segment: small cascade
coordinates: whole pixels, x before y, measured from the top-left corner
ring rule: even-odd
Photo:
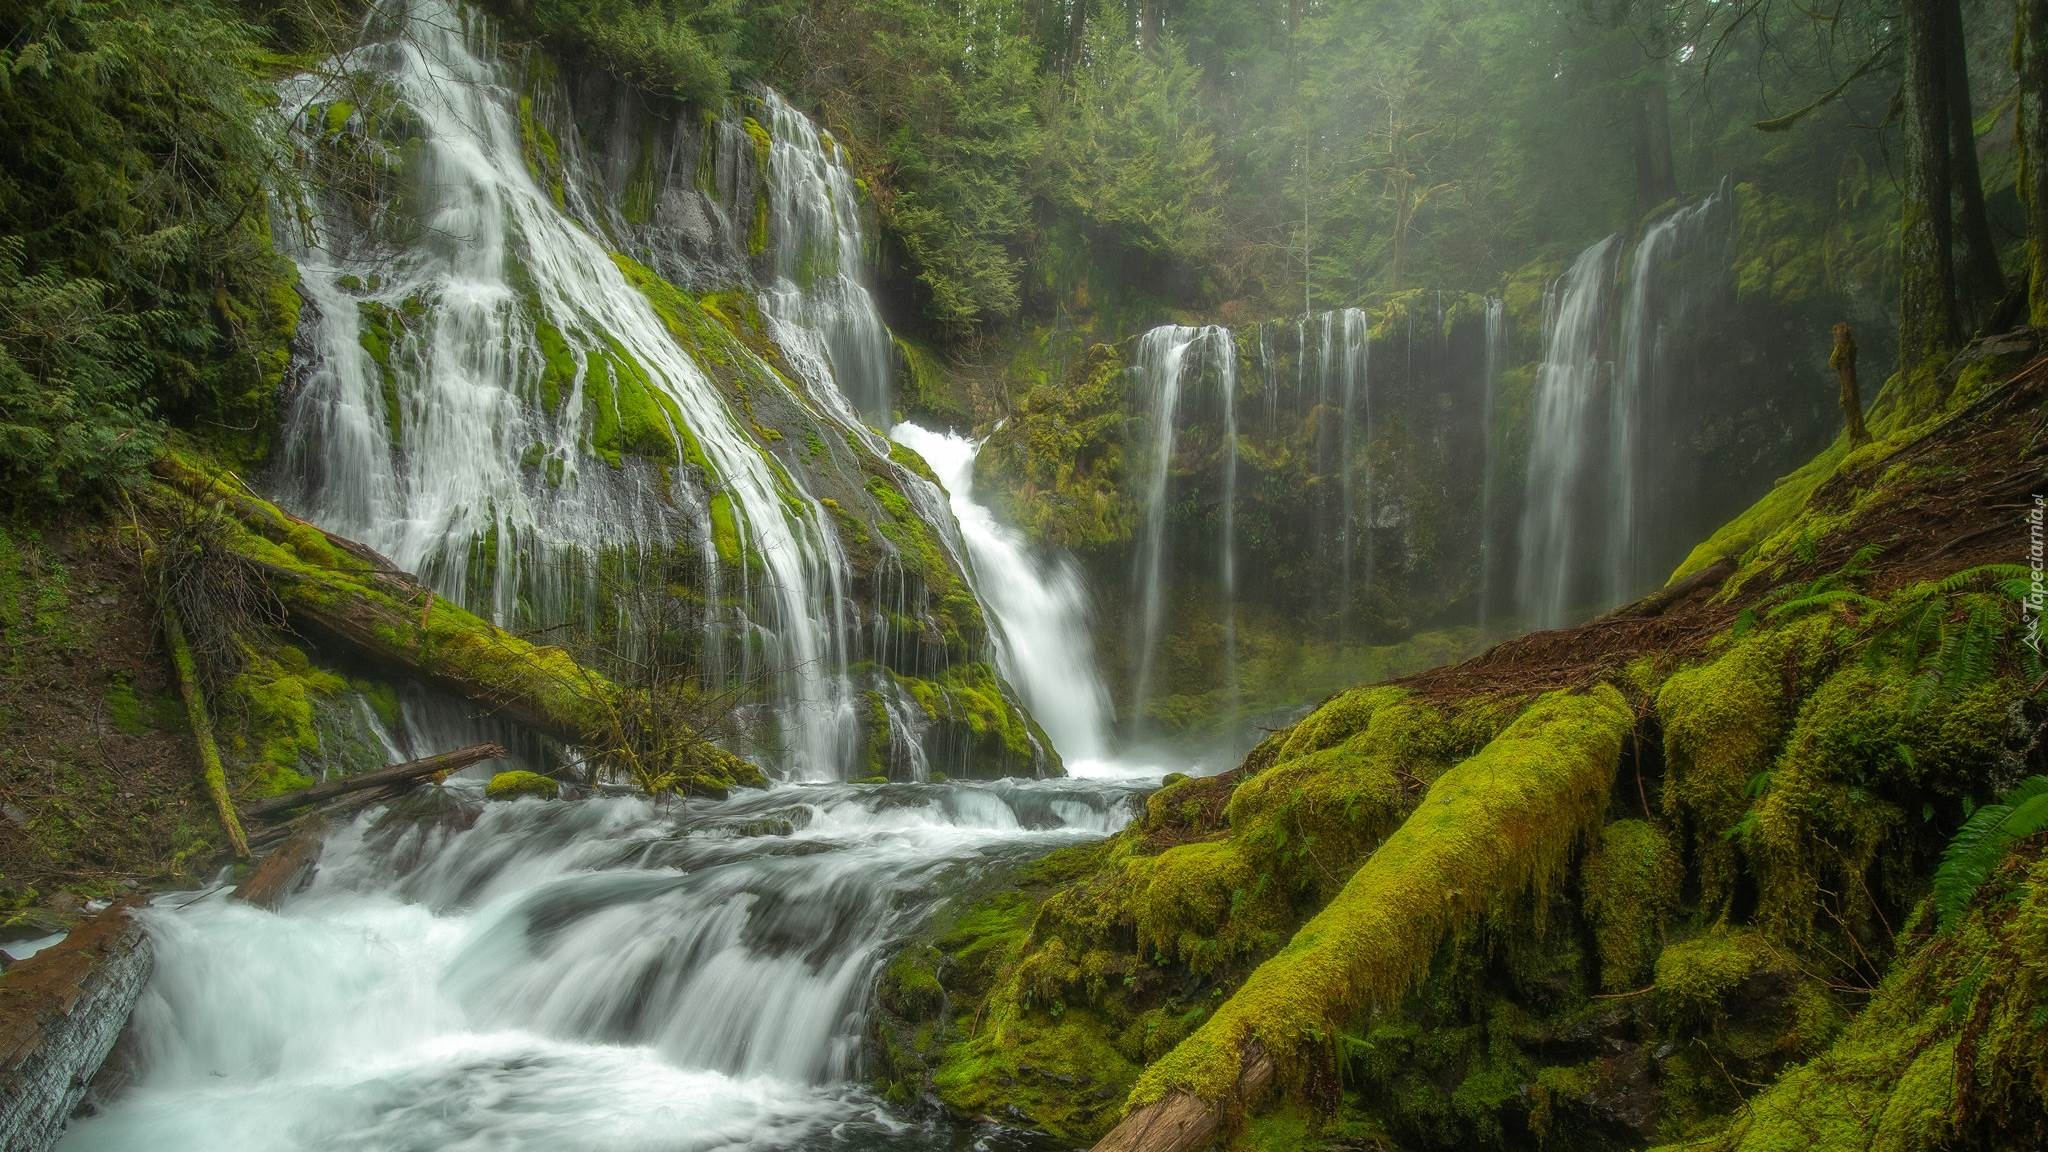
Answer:
[[[1490,296],[1486,301],[1484,339],[1484,374],[1480,429],[1483,448],[1481,509],[1479,522],[1481,570],[1476,624],[1482,636],[1487,636],[1494,592],[1496,540],[1494,527],[1496,475],[1495,446],[1495,416],[1500,376],[1506,365],[1507,320],[1504,299]]]
[[[1134,639],[1133,720],[1142,726],[1145,705],[1151,700],[1157,653],[1166,612],[1168,541],[1167,512],[1178,416],[1188,375],[1213,372],[1221,393],[1221,410],[1232,413],[1229,441],[1224,447],[1226,471],[1234,484],[1236,447],[1234,420],[1237,350],[1231,331],[1219,326],[1191,327],[1168,325],[1149,330],[1139,339],[1133,367],[1149,406],[1150,443],[1143,457],[1143,517],[1138,534],[1134,589],[1140,608]],[[1219,540],[1223,569],[1233,583],[1234,516],[1224,515],[1224,539]]]
[[[764,286],[759,301],[774,335],[819,401],[858,420],[888,424],[893,353],[891,338],[862,279],[867,260],[856,181],[837,142],[771,90],[763,93],[769,143],[767,236],[772,280]]]
[[[1535,627],[1558,627],[1584,612],[1625,602],[1654,586],[1703,527],[1677,515],[1694,494],[1683,466],[1687,421],[1707,414],[1687,388],[1699,333],[1709,329],[1710,309],[1728,290],[1726,249],[1733,202],[1725,183],[1719,191],[1652,222],[1631,251],[1612,235],[1583,252],[1552,291],[1547,307],[1545,356],[1536,384],[1521,534],[1517,605]]]
[[[1540,627],[1559,627],[1586,590],[1578,572],[1584,541],[1592,536],[1596,517],[1586,508],[1585,487],[1594,480],[1594,453],[1601,442],[1589,423],[1609,365],[1604,356],[1604,335],[1610,311],[1619,236],[1611,235],[1581,252],[1553,293],[1546,310],[1546,354],[1539,370],[1533,404],[1516,598],[1531,624]]]
[[[134,1082],[116,1101],[70,1126],[64,1152],[369,1149],[415,1152],[454,1148],[660,1149],[687,1152],[964,1147],[944,1125],[929,1132],[892,1116],[857,1080],[873,987],[890,950],[936,906],[933,893],[970,882],[993,862],[1105,836],[1129,820],[1135,786],[1072,781],[784,787],[676,808],[637,798],[476,803],[476,783],[457,781],[441,792],[440,818],[397,808],[334,829],[311,887],[276,913],[210,895],[144,911],[157,966],[132,1022]]]
[[[1620,328],[1619,355],[1608,420],[1614,511],[1609,525],[1607,603],[1622,604],[1662,578],[1671,558],[1651,554],[1648,518],[1655,512],[1648,498],[1663,491],[1665,476],[1659,465],[1670,455],[1659,447],[1681,431],[1672,422],[1679,337],[1699,325],[1705,308],[1724,291],[1727,277],[1724,247],[1732,205],[1726,181],[1720,189],[1693,205],[1680,207],[1647,227],[1631,258]]]
[[[1021,534],[1001,523],[973,497],[973,464],[981,444],[970,439],[903,423],[892,429],[891,438],[917,452],[929,463],[947,490],[968,554],[968,568],[997,636],[999,668],[1016,688],[1065,760],[1102,761],[1108,753],[1109,696],[1098,674],[1089,632],[1087,596],[1079,574],[1064,557],[1048,562],[1033,555]]]

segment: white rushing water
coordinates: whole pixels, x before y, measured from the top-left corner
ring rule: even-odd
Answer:
[[[1031,711],[1073,769],[1083,762],[1102,762],[1108,754],[1108,695],[1098,674],[1092,646],[1086,589],[1072,563],[1064,558],[1041,559],[1033,554],[1021,533],[998,522],[992,512],[973,498],[973,465],[981,444],[968,438],[903,423],[892,429],[892,438],[914,450],[929,463],[947,491],[968,551],[976,588],[998,635],[998,660],[1005,677],[1019,689]]]
[[[1592,512],[1584,505],[1592,445],[1598,442],[1590,419],[1607,364],[1603,354],[1605,326],[1614,282],[1614,261],[1620,238],[1611,235],[1582,252],[1553,291],[1546,322],[1546,354],[1538,373],[1533,403],[1517,583],[1517,600],[1529,623],[1545,628],[1566,624],[1578,587],[1581,540],[1592,535]]]
[[[1684,407],[1682,341],[1702,326],[1704,309],[1727,287],[1727,262],[1718,245],[1727,239],[1729,191],[1724,187],[1651,223],[1633,249],[1624,254],[1619,236],[1610,236],[1582,252],[1551,294],[1546,322],[1546,353],[1538,376],[1531,429],[1517,588],[1518,606],[1531,625],[1554,628],[1590,611],[1625,602],[1655,586],[1697,532],[1671,531],[1667,525],[1691,496],[1670,465],[1690,431],[1674,413]]]
[[[1143,515],[1138,534],[1133,580],[1139,607],[1138,627],[1134,630],[1133,723],[1142,729],[1144,708],[1152,696],[1156,660],[1165,618],[1168,587],[1167,564],[1170,547],[1167,512],[1178,417],[1188,376],[1207,373],[1216,381],[1227,440],[1223,446],[1225,484],[1234,486],[1236,469],[1234,398],[1237,385],[1237,351],[1232,331],[1220,326],[1189,327],[1169,324],[1149,330],[1139,339],[1132,370],[1149,401],[1150,443],[1142,464],[1145,487],[1141,498]],[[1235,551],[1234,528],[1234,490],[1225,497],[1218,565],[1226,615],[1234,610]],[[1235,683],[1235,668],[1226,671],[1229,682]]]
[[[387,244],[318,209],[322,199],[309,191],[304,223],[280,229],[313,307],[301,335],[312,347],[307,378],[287,415],[281,476],[286,504],[326,527],[369,544],[454,598],[475,603],[474,585],[488,589],[478,608],[508,622],[523,603],[551,626],[593,576],[600,551],[660,549],[673,535],[665,504],[678,500],[705,566],[706,603],[734,593],[747,619],[712,629],[757,638],[737,645],[774,683],[785,771],[797,779],[838,778],[855,739],[847,666],[849,568],[829,517],[798,479],[764,453],[741,418],[596,239],[562,212],[526,166],[516,95],[484,21],[439,0],[417,0],[323,72],[371,79],[419,126],[404,178],[416,184],[417,233]],[[730,505],[741,552],[760,561],[719,570],[710,495],[633,463],[609,469],[591,447],[592,427],[638,383],[674,405],[662,414],[679,453],[694,445],[713,474],[702,480]],[[327,117],[308,114],[329,89],[318,73],[285,85],[285,112],[307,132],[321,132]],[[389,379],[361,343],[365,315],[398,317],[388,353]],[[542,389],[551,354],[575,365],[551,413]],[[496,566],[473,581],[469,566],[481,555]]]
[[[776,340],[804,376],[816,399],[850,416],[886,424],[889,419],[893,350],[890,336],[862,279],[867,257],[856,182],[841,146],[771,90],[763,96],[771,144],[768,178],[769,241],[773,278],[762,290],[759,301]]]
[[[1500,375],[1506,366],[1507,323],[1504,299],[1490,296],[1486,303],[1484,330],[1483,386],[1480,430],[1483,453],[1481,511],[1479,520],[1481,567],[1476,624],[1482,638],[1488,634],[1495,576],[1495,491],[1497,482],[1494,437]]]
[[[869,991],[890,947],[929,912],[932,892],[995,862],[1106,834],[1128,819],[1132,792],[1078,781],[991,784],[785,787],[670,813],[644,799],[487,803],[472,822],[369,815],[332,836],[312,887],[276,914],[213,896],[145,914],[158,964],[134,1022],[137,1082],[99,1115],[73,1124],[64,1152],[579,1150],[946,1148],[947,1132],[894,1119],[857,1085]]]

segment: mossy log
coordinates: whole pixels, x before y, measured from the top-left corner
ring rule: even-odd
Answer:
[[[1299,1083],[1312,1063],[1330,1060],[1329,1040],[1364,1014],[1393,1006],[1424,977],[1438,944],[1499,902],[1546,884],[1564,869],[1574,848],[1598,819],[1634,715],[1617,689],[1604,684],[1584,694],[1553,693],[1541,698],[1479,752],[1436,780],[1414,813],[1367,859],[1339,894],[1197,1031],[1146,1070],[1131,1093],[1125,1119],[1095,1147],[1101,1152],[1184,1152],[1205,1145],[1226,1119],[1257,1103],[1269,1086]]]
[[[478,704],[500,717],[575,744],[600,743],[617,713],[618,688],[601,674],[582,665],[561,648],[537,645],[505,632],[440,596],[360,545],[332,535],[251,494],[233,476],[217,475],[172,454],[159,459],[155,472],[165,483],[145,496],[218,508],[228,517],[221,541],[264,575],[296,625],[377,665],[399,668]]]
[[[328,782],[266,801],[251,807],[247,815],[253,820],[258,820],[360,791],[407,783],[426,776],[456,771],[487,760],[501,759],[509,755],[503,747],[494,743],[480,743],[455,750]]]
[[[237,858],[248,859],[249,847],[227,787],[226,776],[195,660],[177,612],[167,604],[161,614],[162,626],[199,759],[201,782],[211,799],[222,827]]]

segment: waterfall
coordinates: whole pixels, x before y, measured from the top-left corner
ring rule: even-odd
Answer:
[[[1663,442],[1679,431],[1669,425],[1666,410],[1674,398],[1670,382],[1676,340],[1700,322],[1699,311],[1726,281],[1725,255],[1716,248],[1729,213],[1726,181],[1715,193],[1663,216],[1647,228],[1632,254],[1620,327],[1619,355],[1608,417],[1610,463],[1614,501],[1608,544],[1607,603],[1620,604],[1640,594],[1669,568],[1665,557],[1646,555],[1646,497],[1657,487]]]
[[[944,485],[968,552],[968,566],[998,638],[998,663],[1006,679],[1016,686],[1063,758],[1069,761],[1101,761],[1107,755],[1109,698],[1097,671],[1088,624],[1087,594],[1077,570],[1064,558],[1046,562],[1034,557],[1020,533],[1002,524],[973,497],[973,465],[981,444],[966,437],[932,431],[904,422],[892,429],[891,438],[915,451],[929,463]]]
[[[67,1131],[63,1152],[369,1149],[416,1152],[455,1148],[662,1149],[671,1152],[901,1147],[910,1130],[857,1081],[873,988],[891,949],[935,907],[934,893],[970,883],[994,861],[1102,837],[1126,823],[1136,800],[1133,787],[1095,782],[1004,782],[984,785],[786,786],[677,810],[642,798],[475,803],[477,784],[458,780],[438,795],[458,818],[441,820],[392,809],[335,828],[311,887],[276,913],[227,900],[223,891],[144,911],[157,967],[130,1026],[134,1080],[120,1096]],[[923,1147],[963,1147],[938,1133]]]
[[[1584,507],[1584,491],[1595,465],[1593,455],[1600,443],[1590,425],[1596,395],[1608,366],[1603,353],[1619,238],[1611,235],[1581,252],[1553,293],[1555,298],[1546,321],[1546,355],[1540,367],[1533,402],[1516,599],[1535,626],[1561,627],[1583,590],[1576,570],[1582,559],[1579,550],[1591,534],[1593,514]]]
[[[736,340],[730,349],[748,383],[728,389],[694,360],[602,237],[567,211],[583,200],[533,163],[534,96],[516,92],[486,18],[442,0],[423,0],[371,20],[363,43],[315,74],[284,82],[281,101],[300,143],[302,193],[279,207],[279,247],[299,265],[306,308],[296,386],[288,395],[274,487],[287,508],[380,551],[448,596],[507,626],[557,628],[630,645],[654,626],[616,589],[663,585],[655,571],[673,554],[696,558],[706,685],[764,683],[769,730],[752,733],[774,769],[794,779],[843,776],[858,739],[855,647],[879,655],[917,604],[882,604],[907,578],[888,556],[870,579],[858,580],[807,463],[771,446],[780,433],[757,425],[755,380],[774,388],[775,371]],[[832,438],[873,454],[964,571],[967,559],[944,492],[887,459],[888,443],[863,422],[886,414],[893,350],[866,287],[858,195],[841,146],[767,91],[762,317],[798,377],[798,394],[775,393]],[[342,161],[377,166],[381,201],[369,208],[335,188]],[[333,75],[378,93],[378,124],[333,96]],[[720,136],[718,171],[731,172],[748,154]],[[852,599],[856,585],[877,601],[864,609]]]
[[[1623,603],[1653,586],[1695,533],[1667,527],[1690,493],[1677,469],[1690,399],[1683,392],[1694,332],[1705,327],[1707,309],[1727,287],[1726,243],[1731,201],[1726,181],[1715,193],[1651,222],[1632,251],[1626,253],[1613,235],[1584,251],[1553,290],[1546,320],[1546,350],[1534,397],[1517,588],[1518,607],[1539,627],[1568,624],[1575,611]]]
[[[763,93],[769,138],[768,197],[768,243],[773,280],[762,288],[760,303],[776,340],[800,371],[815,397],[830,407],[885,425],[889,419],[893,353],[891,338],[862,279],[867,259],[856,183],[841,146],[773,91]]]
[[[1133,580],[1140,613],[1134,637],[1133,721],[1142,727],[1146,704],[1151,700],[1156,658],[1165,615],[1168,493],[1176,435],[1176,420],[1186,376],[1210,365],[1216,373],[1223,411],[1232,412],[1229,441],[1225,447],[1226,473],[1234,483],[1236,444],[1233,419],[1237,350],[1232,332],[1220,326],[1191,327],[1168,325],[1149,330],[1139,339],[1133,370],[1149,401],[1150,443],[1144,466],[1143,519],[1140,526]],[[1223,517],[1225,539],[1220,540],[1222,574],[1234,581],[1234,514]]]
[[[1482,493],[1479,525],[1481,570],[1476,623],[1482,638],[1487,634],[1492,603],[1495,562],[1494,518],[1496,477],[1495,444],[1495,416],[1500,375],[1506,363],[1506,316],[1504,299],[1490,296],[1487,300],[1484,323],[1483,396],[1480,422],[1482,451]]]

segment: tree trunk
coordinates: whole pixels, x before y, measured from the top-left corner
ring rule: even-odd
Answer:
[[[2024,202],[2028,259],[2029,319],[2035,325],[2048,324],[2048,0],[2021,0],[2020,9],[2023,55],[2019,79],[2022,98],[2018,128],[2021,150],[2020,177]]]
[[[1901,227],[1900,364],[1909,377],[1946,357],[1959,345],[1955,267],[1952,244],[1950,130],[1948,109],[1946,13],[1958,0],[1903,0],[1901,8],[1905,62],[1904,98],[1905,174]]]
[[[1163,32],[1165,0],[1142,0],[1140,9],[1139,34],[1141,47],[1148,51],[1156,49],[1160,42]]]
[[[1961,336],[1982,335],[2004,295],[2004,280],[1986,210],[1979,167],[1965,41],[1959,0],[1943,0],[1942,7],[1951,186],[1956,252],[1956,303]]]
[[[325,819],[315,817],[262,859],[255,869],[232,893],[232,898],[273,911],[306,880],[317,863],[327,830]]]
[[[1849,442],[1852,448],[1868,444],[1871,438],[1864,421],[1857,375],[1857,348],[1850,325],[1845,321],[1836,323],[1833,330],[1834,342],[1829,364],[1838,372],[1839,388],[1839,401],[1843,410]]]

